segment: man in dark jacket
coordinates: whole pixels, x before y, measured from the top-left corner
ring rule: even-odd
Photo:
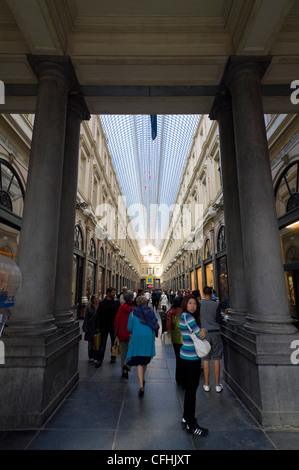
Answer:
[[[114,342],[114,323],[117,311],[120,306],[120,302],[115,298],[116,292],[115,288],[109,287],[106,292],[107,294],[105,298],[100,302],[97,311],[97,318],[96,322],[97,328],[101,335],[99,354],[99,359],[97,363],[96,362],[96,367],[100,367],[103,363],[108,335],[110,334],[111,342],[111,349]],[[112,364],[116,362],[116,357],[111,355],[110,363]]]

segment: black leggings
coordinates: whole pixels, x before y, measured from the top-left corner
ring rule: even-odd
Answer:
[[[197,389],[199,385],[200,374],[201,368],[201,360],[199,359],[194,361],[190,360],[181,359],[182,363],[183,373],[183,385],[185,389],[184,404],[184,412],[183,416],[186,421],[190,426],[194,426],[197,422],[195,415],[196,403],[196,397]]]

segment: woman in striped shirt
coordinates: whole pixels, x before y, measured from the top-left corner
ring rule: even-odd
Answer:
[[[201,359],[197,356],[194,345],[189,333],[188,325],[199,338],[204,338],[206,334],[205,330],[200,328],[200,305],[196,298],[192,295],[188,296],[185,296],[182,303],[182,313],[179,325],[183,341],[183,342],[180,352],[180,357],[182,361],[183,375],[183,387],[185,388],[184,407],[184,412],[182,420],[183,425],[189,433],[198,436],[202,436],[207,434],[208,430],[198,425],[195,415],[196,401],[196,394],[199,383],[201,364]]]

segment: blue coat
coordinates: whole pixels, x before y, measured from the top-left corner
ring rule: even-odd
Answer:
[[[149,357],[153,358],[156,354],[155,349],[155,334],[153,329],[149,326],[140,322],[139,318],[131,312],[128,322],[127,329],[132,332],[131,336],[128,350],[127,355],[127,361],[131,360],[132,357],[138,356]]]

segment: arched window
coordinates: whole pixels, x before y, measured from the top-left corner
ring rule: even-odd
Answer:
[[[95,286],[96,278],[96,247],[95,243],[93,239],[90,239],[89,248],[89,257],[87,265],[86,289],[88,298],[90,298],[90,294],[91,295],[96,292]]]
[[[204,251],[204,255],[205,259],[207,259],[211,257],[212,255],[211,243],[210,239],[207,239],[207,240],[205,244]]]
[[[299,261],[299,250],[298,246],[291,246],[288,250],[286,254],[286,262],[287,264],[294,263]]]
[[[2,159],[0,159],[0,207],[18,216],[18,217],[22,217],[23,213],[24,199],[24,190],[23,186],[19,177],[13,168],[9,163]]]
[[[99,258],[99,262],[102,266],[104,263],[104,251],[102,247],[100,249]]]
[[[289,165],[285,169],[281,175],[276,185],[274,192],[276,203],[277,218],[279,217],[292,210],[292,209],[299,208],[299,162],[298,160]]]
[[[190,268],[193,267],[193,255],[191,252],[190,257]]]
[[[217,252],[220,252],[226,249],[226,241],[225,232],[225,228],[226,227],[222,226],[219,231],[218,235],[217,244]]]
[[[75,233],[74,242],[75,248],[76,248],[81,251],[85,250],[84,249],[83,236],[82,231],[80,227],[81,226],[76,225],[75,228]]]
[[[93,258],[96,258],[96,247],[95,243],[93,239],[90,240],[89,252],[89,256]]]

